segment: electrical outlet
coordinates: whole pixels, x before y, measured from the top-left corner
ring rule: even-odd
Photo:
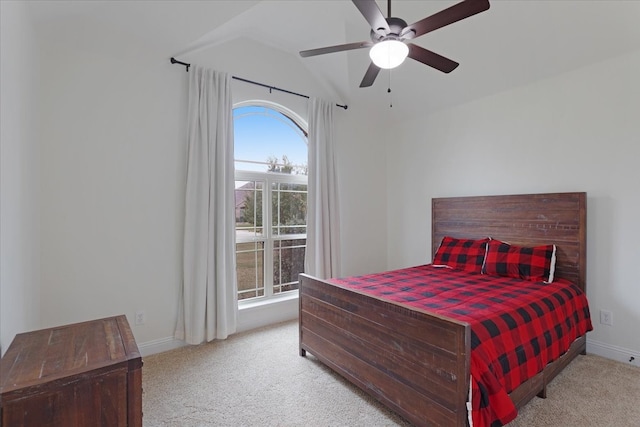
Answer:
[[[604,325],[612,326],[613,324],[613,316],[611,311],[605,310],[600,310],[600,323]]]
[[[135,325],[143,325],[146,321],[146,315],[144,311],[136,311],[135,316]]]

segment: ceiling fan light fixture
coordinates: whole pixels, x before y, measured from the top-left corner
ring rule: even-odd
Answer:
[[[373,63],[380,68],[385,69],[391,69],[401,65],[408,55],[409,49],[407,45],[401,41],[394,39],[388,39],[376,43],[370,50],[369,55]]]

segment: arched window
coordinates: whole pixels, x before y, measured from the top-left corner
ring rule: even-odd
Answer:
[[[237,106],[234,111],[235,192],[236,214],[236,258],[239,301],[255,298],[269,298],[298,289],[298,274],[303,272],[306,243],[307,174],[307,125],[297,115],[281,106],[274,104],[252,102]]]

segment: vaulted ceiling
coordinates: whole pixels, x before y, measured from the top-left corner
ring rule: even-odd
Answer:
[[[493,0],[489,10],[415,39],[414,43],[459,62],[460,66],[450,74],[445,74],[411,60],[390,72],[382,71],[371,88],[358,88],[369,62],[367,48],[302,59],[297,53],[301,50],[359,41],[369,40],[369,25],[351,2],[346,0],[180,1],[75,1],[30,1],[36,30],[44,37],[84,49],[131,57],[142,54],[179,57],[199,50],[245,38],[291,55],[302,63],[344,102],[366,103],[371,109],[389,110],[389,101],[393,101],[393,114],[409,115],[417,110],[424,113],[463,103],[623,54],[640,48],[640,1],[550,0],[515,1]],[[412,23],[456,3],[450,0],[428,1],[394,0],[391,14]],[[386,16],[387,2],[377,1],[381,10]],[[388,86],[392,89],[391,100],[387,91]]]

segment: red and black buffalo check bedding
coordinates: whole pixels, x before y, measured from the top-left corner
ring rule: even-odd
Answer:
[[[381,273],[330,280],[334,283],[392,301],[401,303],[469,323],[471,327],[471,361],[472,415],[474,427],[501,426],[517,417],[517,410],[508,395],[522,383],[541,371],[548,363],[557,359],[568,350],[573,341],[592,329],[587,299],[579,288],[566,280],[558,279],[549,284],[506,277],[498,277],[424,265]]]

